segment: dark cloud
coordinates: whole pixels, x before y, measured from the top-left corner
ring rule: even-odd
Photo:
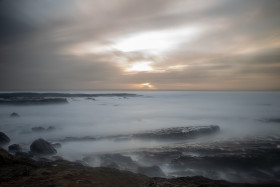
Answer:
[[[25,37],[30,34],[34,32],[35,28],[30,24],[21,19],[21,15],[20,10],[16,7],[15,7],[13,2],[11,1],[6,1],[2,0],[4,1],[0,1],[0,45],[3,44],[18,40]]]

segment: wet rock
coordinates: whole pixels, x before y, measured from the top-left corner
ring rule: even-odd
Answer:
[[[1,132],[0,133],[0,146],[4,146],[8,144],[10,141],[10,139],[5,133]]]
[[[22,147],[18,144],[13,144],[9,146],[8,149],[10,152],[21,152],[22,151]]]
[[[12,118],[16,118],[21,116],[17,113],[15,112],[14,112],[10,114],[11,119]]]
[[[280,123],[280,118],[271,118],[262,120],[260,120],[268,123]]]
[[[62,147],[60,143],[52,143],[52,146],[55,148],[61,148]]]
[[[155,177],[157,178],[150,178],[141,174],[140,174],[108,168],[98,168],[86,167],[80,164],[66,161],[46,162],[39,162],[29,159],[16,158],[9,154],[3,149],[0,148],[0,187],[8,186],[53,186],[120,186],[124,187],[126,186],[141,187],[145,186],[149,187],[164,186],[174,187],[183,186],[190,186],[194,187],[203,186],[207,186],[216,187],[221,186],[226,187],[241,186],[256,186],[260,187],[275,186],[279,186],[279,183],[269,184],[250,184],[230,183],[225,181],[208,179],[200,176],[192,177],[168,178],[170,179]]]
[[[104,167],[105,166],[111,166],[111,168],[121,169],[124,170],[128,170],[134,172],[136,172],[139,165],[138,163],[131,159],[131,157],[122,155],[120,154],[103,154],[105,155],[101,155],[99,158],[101,162],[101,164],[100,165]]]
[[[57,152],[55,148],[48,142],[45,140],[41,138],[36,140],[30,145],[30,149],[32,153],[40,155],[49,155],[56,154]]]
[[[164,173],[159,166],[155,165],[154,166],[146,167],[138,167],[137,172],[138,173],[143,174],[150,177],[165,177],[165,174]]]
[[[62,156],[58,156],[57,155],[50,157],[56,161],[61,161],[65,160]]]
[[[199,175],[214,179],[223,179],[238,182],[263,183],[273,181],[279,183],[280,165],[280,150],[277,145],[280,145],[280,137],[276,136],[273,136],[264,138],[260,137],[241,139],[233,139],[219,142],[215,141],[190,143],[185,143],[149,149],[145,149],[135,153],[142,162],[167,167],[166,174],[168,176],[174,176],[178,177]]]
[[[215,125],[211,125],[207,126],[196,126],[180,127],[176,127],[160,129],[149,131],[143,133],[139,133],[133,134],[133,137],[137,138],[146,139],[187,139],[193,138],[204,135],[209,135],[217,132],[220,130],[219,126]]]
[[[56,129],[54,128],[56,127],[50,126],[45,130],[50,131],[52,131]]]
[[[88,164],[88,163],[82,160],[76,160],[75,163],[85,166],[89,165]]]
[[[114,162],[105,162],[101,163],[100,167],[112,168],[116,169],[120,169],[120,166]]]
[[[45,128],[40,126],[38,127],[33,127],[31,130],[34,132],[46,132],[49,131],[47,132],[55,130],[55,127],[51,126],[50,126],[47,128]]]
[[[93,100],[94,102],[95,98],[91,98],[89,97],[85,99],[89,100]]]
[[[32,158],[33,156],[33,154],[29,152],[28,153],[26,152],[19,151],[15,153],[15,157],[22,158]]]
[[[45,131],[45,128],[41,127],[33,127],[31,130],[34,132],[41,132]]]

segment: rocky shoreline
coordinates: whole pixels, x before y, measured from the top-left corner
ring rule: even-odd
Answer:
[[[56,155],[57,151],[56,148],[62,145],[56,145],[40,138],[33,141],[28,152],[22,152],[22,147],[18,144],[9,145],[11,139],[4,133],[0,132],[0,146],[5,147],[8,145],[9,153],[0,147],[0,186],[109,186],[216,186],[276,186],[280,183],[276,179],[277,171],[273,171],[279,166],[279,149],[276,147],[280,144],[280,140],[277,137],[268,139],[256,139],[243,141],[237,140],[226,142],[212,142],[201,144],[178,144],[174,146],[170,146],[147,149],[142,149],[120,153],[108,153],[87,155],[83,159],[72,162],[66,160],[62,157]],[[223,171],[225,175],[239,177],[238,183],[242,181],[242,176],[245,172],[253,177],[259,177],[258,181],[254,180],[257,184],[236,183],[220,180],[216,175],[222,174],[218,171]],[[173,172],[168,174],[161,169],[166,163]],[[166,130],[148,132],[161,132],[160,134],[166,135]],[[133,160],[131,155],[137,155],[138,161]],[[210,126],[212,130],[218,127]],[[178,132],[171,128],[171,132]],[[205,131],[205,127],[203,127],[202,133]],[[94,165],[97,161],[100,165]],[[225,168],[231,168],[230,172]]]
[[[243,184],[231,183],[219,180],[211,180],[200,176],[192,177],[184,177],[168,179],[164,178],[153,178],[143,175],[111,168],[107,168],[101,167],[97,168],[87,167],[81,164],[63,160],[59,160],[51,162],[45,161],[35,161],[28,158],[17,158],[11,155],[6,151],[0,147],[0,165],[1,163],[0,172],[0,186],[6,187],[11,186],[54,186],[52,187],[58,186],[62,187],[67,186],[77,186],[90,187],[94,186],[99,187],[123,186],[121,187],[130,186],[148,187],[163,186],[163,187],[182,186],[190,187],[207,186],[278,186],[271,184]]]
[[[28,105],[49,104],[63,104],[68,103],[67,97],[68,98],[77,98],[77,97],[90,99],[92,100],[96,100],[93,98],[100,97],[120,97],[124,98],[131,97],[139,96],[135,94],[121,93],[116,93],[96,94],[89,94],[69,93],[45,93],[25,92],[14,92],[12,93],[0,93],[0,105]]]

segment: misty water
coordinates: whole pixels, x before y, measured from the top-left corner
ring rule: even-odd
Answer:
[[[125,93],[136,93],[136,97],[96,97],[94,101],[92,98],[67,98],[68,104],[34,105],[0,105],[0,131],[5,132],[11,139],[10,144],[17,143],[21,145],[25,151],[29,151],[30,144],[37,138],[43,138],[54,143],[59,143],[63,146],[57,149],[57,154],[68,160],[74,161],[81,160],[92,166],[100,166],[99,162],[92,162],[84,159],[90,155],[121,153],[144,165],[152,164],[139,157],[141,150],[152,151],[159,149],[169,150],[180,147],[199,147],[208,145],[207,150],[212,146],[221,143],[221,151],[225,146],[224,142],[231,142],[251,140],[269,143],[279,155],[280,123],[280,92],[217,92],[211,91],[207,92],[193,91],[135,91]],[[203,126],[216,125],[220,126],[220,132],[206,136],[183,140],[160,140],[130,139],[119,141],[108,138],[96,140],[90,138],[95,137],[109,137],[115,135],[124,135],[171,127]],[[169,167],[169,160],[156,163],[163,171],[167,177],[192,175],[197,174],[216,179],[224,179],[234,181],[256,182],[254,177],[247,176],[238,178],[221,174],[210,175],[192,168],[192,174],[185,173],[188,169],[188,165],[184,165],[183,173]],[[273,168],[264,169],[269,179],[263,174],[263,181],[276,180],[280,173],[280,167],[279,162],[274,164]],[[50,131],[35,132],[31,130],[34,126],[47,128],[51,126],[55,129]],[[180,156],[186,155],[196,158],[202,153],[185,150]],[[13,112],[19,113],[20,117],[15,119],[8,116]],[[85,93],[109,93],[107,92],[81,92]],[[243,143],[236,147],[242,149]]]

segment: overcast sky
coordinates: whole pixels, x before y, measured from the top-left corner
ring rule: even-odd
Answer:
[[[135,89],[182,90],[280,90],[280,0],[113,0],[109,1],[101,0],[0,0],[0,90],[112,90]]]

